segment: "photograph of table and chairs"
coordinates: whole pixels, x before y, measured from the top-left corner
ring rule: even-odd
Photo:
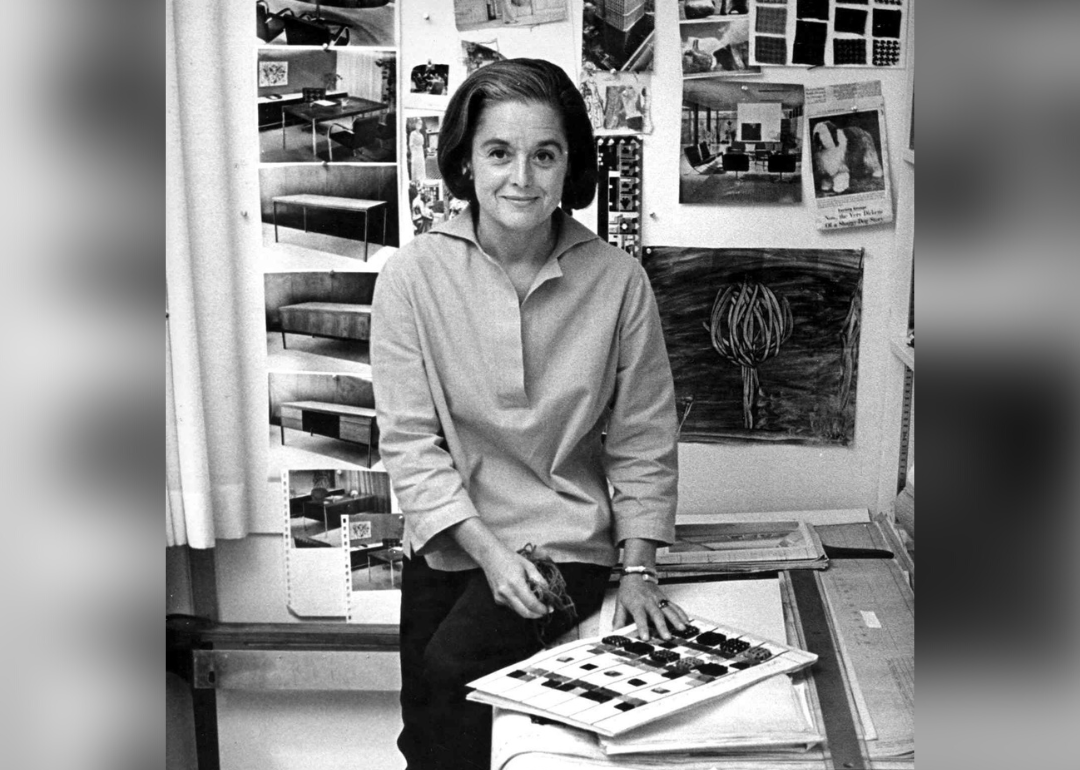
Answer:
[[[681,136],[683,153],[680,162],[679,202],[684,204],[765,203],[795,204],[802,200],[802,159],[804,95],[803,85],[734,81],[712,78],[684,80]]]
[[[259,168],[263,243],[279,257],[291,257],[288,263],[299,269],[340,268],[343,264],[355,266],[367,262],[373,269],[387,258],[379,253],[384,247],[399,247],[397,166],[302,165],[264,166]],[[318,260],[320,254],[348,258],[350,262],[335,259]]]
[[[294,548],[341,548],[346,546],[346,535],[353,591],[387,590],[399,588],[402,556],[403,518],[401,513],[393,513],[389,479],[386,472],[320,468],[291,470],[287,471],[290,544]],[[347,516],[347,529],[343,527],[343,516]]]
[[[311,372],[271,371],[268,375],[269,402],[270,468],[310,468],[324,466],[328,459],[352,465],[356,469],[373,467],[379,460],[378,446],[379,432],[376,418],[374,397],[370,375]]]
[[[371,304],[377,272],[308,271],[264,274],[264,287],[268,356],[268,367],[273,370],[330,371],[370,373],[369,345]]]
[[[256,37],[260,44],[298,46],[392,46],[396,44],[396,3],[391,0],[313,0],[307,3],[296,0],[255,0]]]
[[[380,50],[305,49],[301,50],[263,48],[258,51],[258,85],[257,100],[260,156],[261,163],[332,162],[396,163],[396,52]]]

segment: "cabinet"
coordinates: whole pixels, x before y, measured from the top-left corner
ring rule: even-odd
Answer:
[[[286,333],[297,333],[317,337],[347,340],[368,340],[370,335],[371,306],[339,303],[308,302],[280,307],[282,346],[287,347]]]
[[[312,435],[318,435],[358,444],[363,444],[368,447],[367,458],[368,466],[372,466],[372,453],[378,442],[378,432],[375,410],[371,408],[323,402],[304,401],[281,404],[280,415],[281,442],[285,444],[286,428],[304,431]]]

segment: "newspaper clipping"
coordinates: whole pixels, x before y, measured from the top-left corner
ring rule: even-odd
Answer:
[[[880,80],[862,83],[833,85],[806,89],[806,110],[811,148],[818,229],[826,230],[876,225],[893,221],[893,206],[888,173],[889,165],[883,101]]]

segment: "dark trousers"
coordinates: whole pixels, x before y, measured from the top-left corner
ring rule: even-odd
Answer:
[[[533,655],[601,606],[611,568],[591,564],[569,563],[559,565],[577,612],[577,619],[558,611],[540,622],[522,618],[510,609],[496,604],[483,571],[446,572],[430,568],[421,556],[403,562],[401,618],[401,704],[404,726],[397,742],[410,770],[486,770],[490,767],[492,710],[489,706],[465,700],[468,682]]]

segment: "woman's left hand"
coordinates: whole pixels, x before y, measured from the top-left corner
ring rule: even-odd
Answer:
[[[662,639],[667,640],[671,638],[670,628],[681,629],[691,620],[684,610],[666,598],[661,586],[644,578],[640,573],[623,574],[619,587],[614,624],[615,629],[631,621],[636,624],[639,639],[646,641],[651,637],[650,628],[655,630]]]

